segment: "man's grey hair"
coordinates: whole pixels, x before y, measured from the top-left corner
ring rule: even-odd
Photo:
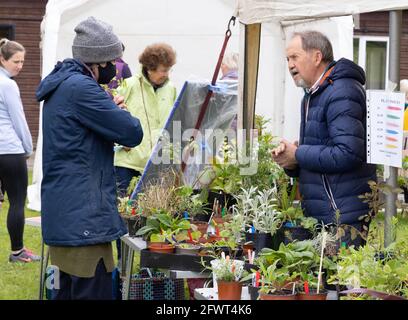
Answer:
[[[296,32],[292,35],[292,39],[299,35],[302,41],[302,48],[307,52],[313,50],[317,50],[321,51],[322,55],[322,61],[328,63],[332,62],[334,59],[332,46],[329,40],[325,35],[318,31],[308,30],[309,31]]]

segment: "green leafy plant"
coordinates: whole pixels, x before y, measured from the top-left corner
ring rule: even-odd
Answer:
[[[381,252],[377,251],[373,246],[367,245],[356,249],[352,247],[348,248],[341,248],[338,255],[337,264],[338,265],[337,272],[329,278],[329,283],[344,285],[356,288],[365,288],[387,293],[389,294],[402,296],[408,299],[408,263],[407,265],[408,250],[405,242],[395,242]],[[372,297],[365,295],[351,296],[348,299],[372,299]]]
[[[259,292],[263,294],[278,294],[282,293],[286,290],[295,282],[293,276],[291,276],[287,268],[279,267],[278,266],[279,261],[276,261],[271,264],[266,264],[261,261],[258,264],[259,268],[260,278],[260,287]],[[252,279],[252,274],[242,279],[245,281]],[[252,272],[256,272],[255,270],[251,270]]]
[[[208,214],[208,210],[205,206],[207,203],[206,198],[207,200],[208,194],[202,192],[198,194],[194,194],[194,189],[190,186],[184,185],[175,189],[175,193],[179,200],[178,202],[179,204],[178,212],[182,213],[187,212],[190,217],[194,217],[198,214]]]
[[[266,119],[259,115],[255,115],[255,128],[258,129],[258,139],[254,146],[255,150],[253,151],[256,155],[258,160],[256,173],[252,175],[247,175],[243,177],[243,188],[248,189],[252,186],[257,186],[259,190],[270,189],[276,187],[280,182],[288,179],[283,169],[272,159],[271,154],[272,150],[278,145],[275,141],[275,137],[266,129],[266,125],[270,122],[270,119]],[[249,150],[249,143],[247,148]]]
[[[145,226],[138,230],[135,236],[142,236],[144,235],[152,240],[157,241],[162,241],[166,240],[170,242],[185,240],[188,238],[186,233],[190,228],[190,222],[184,218],[173,216],[167,212],[162,211],[152,216],[148,217],[147,222]],[[179,236],[182,231],[186,231],[180,236]]]

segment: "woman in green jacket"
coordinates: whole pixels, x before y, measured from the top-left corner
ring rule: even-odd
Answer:
[[[128,187],[132,178],[141,174],[146,164],[155,145],[171,109],[176,99],[176,88],[169,82],[169,74],[172,67],[176,62],[176,54],[172,47],[164,43],[157,43],[146,47],[142,54],[138,57],[141,65],[141,71],[136,75],[126,79],[120,89],[120,93],[124,96],[128,111],[135,117],[139,118],[142,125],[144,133],[144,137],[142,143],[138,146],[132,149],[124,147],[120,148],[116,150],[114,161],[119,196],[125,196]]]

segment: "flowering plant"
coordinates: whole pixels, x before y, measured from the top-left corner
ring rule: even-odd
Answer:
[[[119,213],[123,216],[125,217],[129,217],[136,216],[137,214],[137,203],[136,201],[129,198],[129,196],[124,196],[126,197],[119,197],[117,201],[118,201],[118,205],[117,203]]]
[[[216,279],[222,281],[226,281],[230,282],[235,281],[240,281],[244,274],[244,261],[230,259],[230,256],[222,254],[222,257],[219,259],[215,259],[211,261],[211,266],[205,268],[211,269]]]

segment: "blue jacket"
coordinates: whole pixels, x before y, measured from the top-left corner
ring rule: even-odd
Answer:
[[[129,112],[120,109],[94,79],[83,65],[76,60],[67,59],[58,63],[55,68],[39,85],[36,94],[38,101],[44,100],[43,111],[43,176],[41,192],[42,212],[42,233],[45,244],[57,246],[82,246],[110,242],[125,234],[126,228],[117,210],[115,197],[116,193],[113,162],[113,142],[130,147],[138,146],[143,138],[143,132],[138,119],[131,116]]]
[[[370,191],[368,180],[376,180],[376,165],[366,164],[366,114],[365,75],[363,69],[348,59],[340,59],[324,76],[317,90],[310,94],[306,94],[302,101],[301,124],[299,146],[296,152],[296,158],[298,162],[298,170],[286,172],[293,176],[299,176],[299,187],[303,199],[302,203],[306,216],[311,216],[327,224],[336,222],[335,213],[337,208],[340,213],[340,223],[349,224],[355,224],[359,222],[358,218],[368,213],[368,207],[358,196]],[[309,106],[307,116],[305,121],[307,102]]]

